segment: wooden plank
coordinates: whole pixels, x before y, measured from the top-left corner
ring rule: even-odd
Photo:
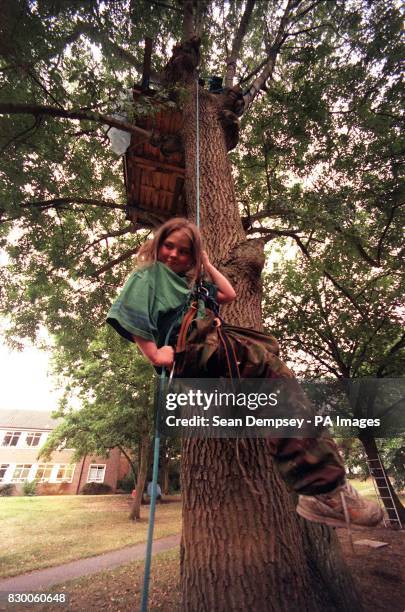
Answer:
[[[131,155],[131,160],[135,161],[137,165],[142,166],[149,168],[168,170],[174,173],[178,174],[182,176],[185,175],[185,168],[157,160],[153,160],[141,157],[137,155]]]
[[[166,197],[170,197],[168,198],[173,199],[173,195],[174,195],[172,191],[160,189],[156,189],[152,186],[143,184],[142,187],[145,191],[151,192],[159,194],[163,194]]]
[[[363,540],[358,540],[354,542],[354,544],[367,546],[371,548],[379,548],[384,547],[389,545],[387,544],[389,543],[380,541],[367,539],[361,539]]]
[[[140,201],[141,189],[141,170],[140,168],[136,166],[132,166],[133,170],[133,174],[131,178],[131,182],[134,188],[134,194],[135,200]]]
[[[174,212],[184,214],[184,204],[182,196],[183,194],[184,182],[181,178],[177,177],[176,180],[172,203],[172,208]]]

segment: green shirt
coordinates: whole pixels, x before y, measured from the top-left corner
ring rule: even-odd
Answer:
[[[180,324],[182,316],[190,298],[191,293],[186,278],[178,275],[159,261],[152,265],[131,274],[118,297],[108,312],[107,321],[120,335],[128,340],[133,341],[132,336],[139,336],[147,340],[154,341],[158,347],[164,345],[168,331],[174,322]],[[211,294],[216,291],[215,285],[207,284]],[[200,303],[199,316],[204,316],[204,306]]]

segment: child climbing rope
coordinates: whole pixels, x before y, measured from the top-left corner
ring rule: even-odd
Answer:
[[[128,340],[136,343],[143,354],[155,367],[172,368],[175,356],[174,346],[186,306],[189,301],[191,289],[199,277],[202,265],[211,282],[204,282],[204,290],[208,297],[220,304],[234,301],[236,294],[231,284],[212,264],[202,246],[200,233],[197,227],[187,219],[175,218],[162,225],[153,238],[142,247],[138,255],[139,267],[129,278],[118,298],[109,311],[107,321],[122,336]],[[345,526],[349,521],[356,526],[375,526],[382,520],[382,512],[377,504],[364,500],[345,479],[344,465],[336,445],[328,435],[324,433],[315,438],[271,438],[271,452],[281,475],[288,485],[299,494],[298,513],[306,519],[334,526]],[[252,377],[293,378],[293,374],[278,357],[278,344],[274,338],[249,330],[233,328],[235,336],[237,329],[243,345],[243,332],[251,338],[257,336],[257,349],[263,357],[259,374],[254,370]],[[204,304],[199,302],[197,318],[203,319],[205,315]],[[248,362],[241,373],[243,377],[250,371]],[[194,355],[190,354],[189,364],[195,363]],[[170,329],[174,329],[169,339],[165,344]],[[185,368],[187,374],[187,344]]]

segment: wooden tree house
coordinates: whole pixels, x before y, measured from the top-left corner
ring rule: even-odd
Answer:
[[[154,227],[175,216],[183,216],[185,212],[185,200],[183,192],[185,171],[184,154],[178,151],[170,152],[170,146],[166,147],[162,146],[162,140],[172,141],[180,131],[182,118],[180,112],[163,107],[151,116],[136,120],[137,124],[144,129],[159,134],[159,146],[154,146],[141,135],[131,134],[131,141],[124,158],[124,176],[127,195],[127,217],[135,226]],[[138,97],[147,95],[153,104],[154,91],[149,90],[145,91],[142,87],[134,87],[134,101]],[[156,105],[162,106],[161,102],[157,101]]]
[[[177,110],[173,110],[163,103],[149,87],[151,67],[152,39],[146,38],[142,81],[142,85],[133,87],[134,101],[142,97],[147,97],[156,110],[148,117],[137,118],[137,125],[153,135],[149,140],[141,134],[132,133],[130,145],[124,157],[124,173],[127,196],[127,217],[135,227],[156,227],[174,216],[184,216],[186,211],[184,190],[185,170],[184,154],[180,136],[182,125],[182,114]],[[238,118],[243,112],[244,104],[242,91],[239,86],[223,90],[221,84],[222,78],[212,76],[209,93],[222,98],[218,113],[225,135],[227,150],[232,150],[237,144],[239,136],[239,125]],[[194,39],[175,47],[172,58],[164,70],[165,76],[162,82],[176,82],[181,74],[183,62],[187,67],[199,65],[199,38]],[[200,85],[204,86],[204,81],[200,79]]]

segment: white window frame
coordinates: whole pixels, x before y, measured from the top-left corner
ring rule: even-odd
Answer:
[[[2,441],[1,446],[4,447],[16,448],[20,446],[19,442],[20,444],[22,437],[22,430],[13,430],[12,429],[5,431],[4,434]],[[16,436],[18,435],[16,444],[12,445],[11,443],[15,436]],[[6,444],[5,441],[7,436],[11,436],[10,442]]]
[[[56,464],[53,472],[52,479],[49,480],[49,482],[60,483],[65,482],[70,483],[72,482],[76,466],[76,464],[71,464],[67,463],[65,464]],[[58,474],[61,469],[63,469],[64,473],[62,477],[58,477]]]
[[[55,464],[49,463],[38,463],[36,466],[35,476],[35,480],[38,480],[38,482],[48,482],[51,480],[52,474],[54,467]],[[46,477],[44,475],[40,476],[38,476],[38,472],[39,470],[43,471],[45,474],[47,470],[48,472],[49,470],[49,475],[50,476]]]
[[[11,482],[16,483],[22,483],[26,481],[33,481],[33,468],[35,464],[22,463],[14,464],[14,468],[11,477]],[[23,474],[28,467],[28,471],[26,475],[16,477],[15,474],[17,470],[21,470]]]
[[[106,470],[106,464],[90,464],[89,467],[87,479],[87,483],[93,482],[100,483],[104,483],[105,474]],[[95,469],[97,470],[97,474],[96,478],[90,478],[91,469],[92,470],[93,470]],[[99,474],[99,473],[99,469],[101,472],[101,480]]]
[[[42,432],[34,431],[30,431],[25,433],[25,446],[28,448],[36,448],[40,446],[42,436]],[[30,436],[34,437],[33,438],[30,445],[28,442],[28,437]],[[32,442],[36,441],[34,440],[38,440],[38,444],[33,444]]]
[[[4,470],[4,472],[3,476],[0,476],[0,484],[4,484],[4,483],[8,482],[9,478],[9,473],[11,465],[10,463],[1,463],[0,466],[0,470]]]

